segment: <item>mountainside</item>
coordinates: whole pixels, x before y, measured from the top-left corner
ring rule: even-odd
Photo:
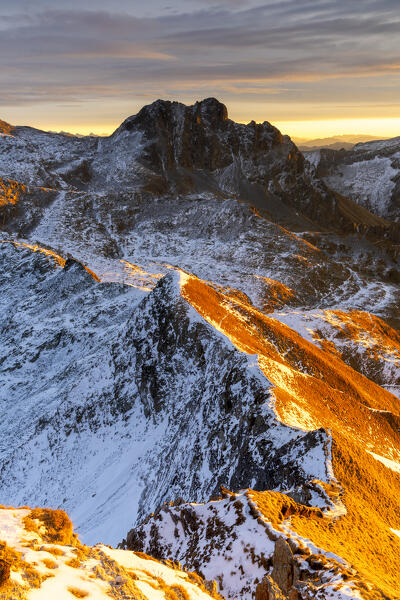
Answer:
[[[224,496],[204,504],[181,503],[176,506],[164,505],[139,528],[131,531],[122,545],[138,550],[146,549],[155,556],[175,556],[190,568],[194,568],[205,576],[218,582],[219,588],[226,596],[234,598],[252,598],[256,589],[256,596],[265,597],[265,588],[282,589],[282,594],[295,596],[297,591],[315,598],[343,598],[356,597],[364,588],[355,571],[350,570],[334,555],[316,548],[308,540],[297,537],[284,520],[283,513],[294,515],[302,513],[307,519],[324,519],[324,513],[320,510],[299,505],[288,497],[276,492],[266,493],[262,496],[264,510],[258,505],[258,494],[250,490],[236,494],[224,490]],[[322,488],[310,486],[310,493],[321,493]],[[265,577],[265,571],[273,574]],[[266,507],[270,510],[267,518]]]
[[[327,520],[339,517],[340,527],[355,536],[363,550],[361,562],[352,541],[324,524],[324,513],[314,513],[322,522],[314,532],[307,517],[299,529],[300,537],[313,539],[313,553],[320,554],[319,546],[347,559],[361,576],[390,591],[394,556],[400,544],[390,530],[398,530],[397,512],[400,460],[398,399],[347,365],[329,349],[320,349],[280,322],[253,308],[244,298],[227,295],[200,280],[182,272],[170,272],[144,299],[128,286],[98,283],[80,264],[69,259],[64,265],[52,255],[11,244],[3,244],[2,369],[3,388],[9,404],[3,418],[1,483],[3,502],[46,504],[68,508],[88,541],[117,542],[128,522],[142,517],[163,501],[181,497],[199,501],[217,492],[221,483],[237,490],[246,487],[281,490],[302,504],[327,510]],[[173,544],[168,552],[154,552],[154,541],[134,549],[176,560],[199,570],[208,579],[221,578],[221,572],[207,570],[207,563],[193,564]],[[383,550],[368,547],[368,537],[378,534]],[[260,578],[254,571],[245,585],[248,594]],[[373,490],[380,489],[391,511],[381,515],[382,498]],[[237,589],[225,575],[228,596],[236,597]],[[380,574],[381,550],[385,555],[385,585]],[[267,509],[267,522],[274,522],[274,515]],[[357,456],[357,471],[349,469]],[[306,508],[297,508],[303,520]],[[18,287],[12,275],[18,271]],[[368,575],[372,564],[374,577]]]
[[[78,137],[41,132],[27,127],[16,127],[0,137],[0,175],[5,181],[2,185],[12,185],[13,180],[23,183],[28,189],[48,193],[32,202],[27,196],[22,196],[19,205],[12,210],[3,210],[1,216],[6,230],[16,230],[21,234],[33,234],[33,227],[42,221],[44,216],[51,220],[67,216],[69,225],[79,232],[83,227],[82,217],[89,214],[91,219],[107,204],[107,222],[100,221],[116,244],[120,233],[126,234],[134,229],[137,204],[155,198],[198,197],[233,198],[249,203],[265,215],[296,230],[318,230],[327,227],[353,228],[353,222],[368,225],[385,225],[384,221],[358,210],[358,205],[339,197],[320,181],[309,174],[304,157],[288,136],[284,136],[268,122],[257,124],[253,121],[247,125],[236,123],[228,119],[226,107],[212,97],[190,106],[161,100],[143,108],[137,115],[129,118],[108,138]],[[55,190],[66,190],[68,195],[53,203],[53,209],[44,214],[44,210],[53,197],[48,195]],[[111,243],[108,252],[116,252]],[[61,216],[59,203],[64,206]]]
[[[396,222],[400,222],[400,136],[392,139],[366,142],[356,144],[351,150],[345,151],[319,150],[307,154],[307,159],[315,165],[317,175],[322,178],[332,188],[345,195],[379,216]]]
[[[138,515],[143,517],[163,500],[183,496],[199,501],[218,491],[222,483],[238,489],[252,485],[261,488],[298,485],[315,474],[314,458],[306,459],[308,452],[315,453],[315,461],[323,460],[326,437],[323,433],[303,434],[281,425],[276,421],[268,390],[271,385],[260,372],[255,362],[235,350],[227,340],[201,319],[180,296],[179,274],[172,273],[160,281],[151,294],[139,302],[135,291],[117,284],[98,284],[78,263],[68,262],[62,270],[53,268],[45,255],[2,244],[2,394],[8,404],[1,425],[2,462],[0,477],[3,502],[47,504],[66,507],[89,542],[117,543],[126,531],[127,521],[115,518],[119,510],[131,524]],[[165,471],[165,458],[168,454],[172,465]],[[19,278],[19,287],[12,284],[15,271]],[[322,464],[318,477],[325,477]],[[240,452],[232,451],[239,444]]]
[[[161,560],[178,561],[215,585],[199,583],[202,593],[213,590],[228,599],[289,600],[362,598],[368,600],[399,599],[398,562],[400,547],[400,311],[397,224],[390,214],[377,214],[329,186],[322,159],[307,162],[294,144],[268,123],[241,125],[228,119],[226,108],[213,98],[189,106],[159,100],[128,119],[109,138],[77,137],[0,124],[0,401],[0,502],[6,505],[48,506],[68,511],[85,543],[118,544]],[[147,568],[128,552],[95,546],[89,560],[104,562],[104,553],[126,570],[140,569],[138,588],[151,600],[188,600],[199,592],[166,590],[154,574],[150,596],[140,583]],[[357,145],[367,171],[377,152],[396,152],[396,140]],[[351,153],[328,153],[338,166]],[[49,580],[28,594],[43,595]],[[125,597],[142,597],[132,589]]]

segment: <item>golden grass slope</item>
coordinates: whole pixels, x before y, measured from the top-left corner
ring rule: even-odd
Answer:
[[[320,325],[316,322],[317,327],[314,331],[313,336],[316,342],[326,349],[340,355],[344,361],[355,369],[365,374],[376,382],[388,385],[392,385],[393,389],[400,389],[400,334],[382,319],[368,312],[357,310],[347,312],[339,310],[327,310],[313,315],[314,319],[319,319]]]
[[[181,274],[181,294],[207,321],[228,337],[237,348],[249,354],[257,354],[260,368],[275,386],[276,410],[280,419],[287,424],[304,429],[323,428],[329,429],[333,435],[332,454],[333,471],[343,490],[343,500],[348,512],[343,516],[331,519],[311,519],[300,514],[291,515],[291,528],[300,536],[311,539],[315,545],[341,556],[358,571],[367,586],[363,594],[367,599],[384,598],[400,598],[400,578],[399,574],[400,538],[391,531],[400,529],[400,475],[377,461],[367,451],[400,463],[400,403],[397,398],[343,362],[339,357],[307,341],[287,326],[261,313],[242,300],[223,295],[195,277]],[[255,502],[261,506],[261,496],[271,492],[265,492],[259,496],[255,495]]]

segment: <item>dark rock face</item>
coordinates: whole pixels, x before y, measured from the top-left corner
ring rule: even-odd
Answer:
[[[318,152],[319,156],[316,168],[316,173],[319,178],[327,177],[333,173],[335,168],[341,163],[345,162],[347,154],[347,150],[322,149],[314,152]],[[307,157],[307,153],[305,156]]]
[[[136,116],[128,118],[110,138],[116,143],[127,134],[141,133],[143,149],[136,160],[147,169],[146,183],[141,189],[151,193],[168,194],[212,193],[222,196],[230,195],[249,203],[263,214],[295,229],[308,230],[327,228],[351,233],[357,227],[365,228],[375,226],[379,228],[378,237],[389,224],[364,210],[351,200],[329,189],[321,180],[310,174],[302,154],[288,136],[284,136],[268,122],[257,124],[253,121],[247,125],[236,123],[228,118],[227,108],[212,97],[188,106],[179,103],[159,100],[141,110]],[[325,170],[317,171],[318,178],[325,172],[333,159],[339,163],[344,153],[326,150]]]
[[[181,167],[187,169],[212,171],[225,168],[232,164],[233,156],[243,153],[249,163],[253,162],[257,155],[268,154],[274,149],[279,149],[284,163],[289,152],[293,152],[293,159],[301,161],[302,157],[288,137],[284,141],[278,130],[268,123],[260,124],[241,125],[229,120],[226,107],[215,99],[211,98],[198,102],[192,106],[186,106],[177,102],[159,101],[145,107],[136,116],[128,118],[113,135],[117,138],[124,131],[132,132],[139,130],[143,132],[148,143],[144,158],[151,169],[167,172]],[[260,155],[258,162],[263,162]]]
[[[125,133],[143,132],[144,150],[138,159],[153,175],[153,184],[157,180],[157,187],[167,193],[195,193],[207,191],[224,195],[230,194],[282,219],[302,220],[293,213],[293,209],[303,209],[304,215],[309,216],[309,197],[314,197],[325,204],[324,197],[330,193],[325,189],[318,189],[304,172],[304,157],[287,136],[282,136],[280,132],[268,122],[257,124],[253,121],[247,125],[239,124],[228,119],[227,108],[213,97],[188,106],[176,102],[158,101],[142,109],[137,115],[126,120],[112,137],[115,141]],[[303,203],[307,197],[307,206]]]

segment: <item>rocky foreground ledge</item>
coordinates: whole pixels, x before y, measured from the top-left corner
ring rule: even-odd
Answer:
[[[202,575],[182,568],[180,564],[167,559],[159,560],[145,553],[112,548],[101,544],[90,547],[81,543],[67,514],[62,510],[17,508],[4,508],[0,509],[0,599],[5,600],[51,599],[70,600],[74,598],[160,600],[224,600],[217,590],[223,581],[205,580]],[[249,514],[250,497],[231,493],[225,490],[224,495],[228,505],[218,506],[220,520],[214,514],[214,523],[208,523],[209,550],[219,547],[220,553],[211,552],[214,567],[225,560],[220,535],[234,513],[234,525],[228,526],[232,541],[239,540],[233,562],[248,562],[259,576],[247,590],[242,589],[238,579],[237,592],[227,589],[228,597],[254,597],[258,600],[291,600],[326,599],[347,600],[359,598],[362,586],[355,573],[333,558],[322,554],[313,554],[308,546],[267,522],[252,502]],[[239,525],[243,533],[255,527],[259,538],[263,537],[265,551],[262,561],[245,547],[239,548],[241,542]],[[201,537],[203,523],[199,520],[197,529]],[[226,565],[224,571],[234,568],[236,564]]]
[[[5,600],[45,599],[70,600],[77,598],[86,598],[96,600],[113,598],[117,600],[121,599],[154,600],[163,598],[170,600],[207,600],[220,598],[212,584],[208,584],[196,574],[184,571],[172,563],[162,563],[145,554],[113,549],[102,545],[91,547],[81,544],[66,513],[60,510],[19,508],[1,508],[0,513],[0,599]]]

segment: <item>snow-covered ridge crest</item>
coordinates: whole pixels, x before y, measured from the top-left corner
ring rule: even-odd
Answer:
[[[307,597],[307,593],[320,600],[331,597],[343,599],[360,598],[357,574],[338,556],[317,547],[309,540],[297,535],[291,524],[291,515],[301,512],[309,519],[326,520],[330,518],[320,510],[299,505],[285,495],[274,492],[256,492],[249,490],[233,493],[223,488],[221,496],[206,503],[186,503],[179,501],[172,505],[164,504],[138,527],[130,531],[122,545],[136,551],[152,552],[154,556],[165,559],[174,557],[189,568],[201,573],[205,578],[217,581],[219,591],[227,598],[251,600],[257,587],[266,576],[272,576],[274,563],[278,560],[281,571],[286,571],[286,588],[280,590],[282,594],[298,593],[300,598]],[[276,556],[282,543],[287,552],[287,562]],[[316,565],[314,572],[309,565]]]

